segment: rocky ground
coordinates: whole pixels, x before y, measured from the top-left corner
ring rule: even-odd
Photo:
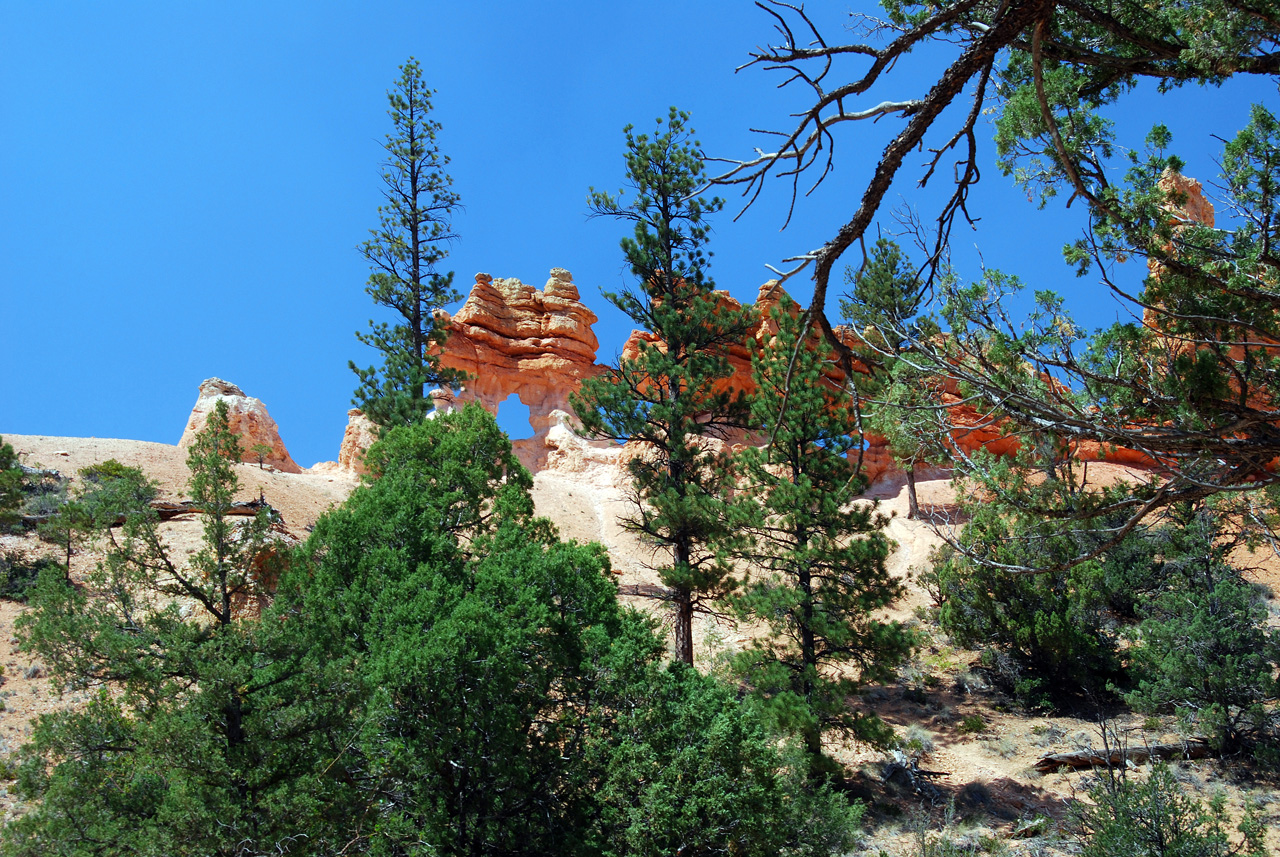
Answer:
[[[927,523],[907,520],[905,490],[901,480],[882,480],[868,496],[889,517],[888,532],[897,545],[890,569],[908,581],[907,594],[891,614],[916,625],[929,640],[893,684],[871,689],[862,701],[925,751],[918,766],[931,774],[914,780],[895,775],[885,781],[887,755],[855,746],[831,748],[857,773],[855,789],[873,805],[860,854],[922,855],[921,837],[954,807],[956,825],[949,834],[971,844],[974,852],[1022,854],[1067,853],[1071,846],[1048,827],[1027,829],[1027,822],[1037,817],[1065,818],[1069,803],[1088,788],[1089,774],[1039,774],[1032,765],[1043,756],[1101,742],[1097,713],[1083,710],[1075,717],[1038,717],[1020,712],[973,669],[977,653],[955,648],[930,620],[931,597],[912,579],[941,539]],[[630,507],[624,491],[599,466],[572,471],[544,470],[534,478],[537,511],[555,521],[563,537],[605,544],[621,586],[658,583],[652,552],[618,523]],[[185,451],[175,446],[137,441],[5,435],[26,464],[54,468],[69,476],[84,466],[111,458],[139,467],[159,483],[166,498],[181,499],[187,477]],[[0,600],[0,759],[22,744],[39,714],[82,701],[52,685],[42,666],[18,648],[13,626],[24,607]],[[246,463],[239,468],[242,500],[262,496],[282,513],[287,529],[301,540],[324,510],[342,501],[358,482],[350,473],[333,467],[291,474]],[[1273,782],[1250,779],[1246,768],[1207,761],[1176,763],[1178,779],[1205,798],[1224,790],[1231,811],[1238,814],[1246,798],[1262,802],[1272,847],[1280,850],[1280,793]],[[754,630],[710,617],[700,617],[695,633],[698,659],[709,667],[749,640]],[[1171,720],[1152,721],[1121,713],[1112,722],[1132,745],[1176,739]],[[955,520],[954,496],[945,478],[920,481],[920,500],[926,515],[936,521]],[[181,551],[199,540],[199,521],[179,519],[164,525],[167,538]],[[1280,591],[1280,564],[1260,556],[1255,577]],[[42,549],[32,537],[0,536],[0,548]],[[16,809],[7,782],[0,782],[0,813],[7,816]],[[99,558],[89,552],[75,557],[72,574],[79,574]],[[656,609],[650,600],[627,598],[643,609]]]

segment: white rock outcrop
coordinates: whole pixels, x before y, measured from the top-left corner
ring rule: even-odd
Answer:
[[[199,386],[199,396],[190,416],[178,445],[182,448],[191,447],[219,400],[227,403],[230,430],[239,434],[244,462],[257,462],[257,456],[249,450],[260,443],[271,447],[271,452],[264,457],[264,463],[286,473],[301,473],[302,469],[291,457],[280,436],[278,427],[261,400],[247,395],[236,385],[219,378],[209,378]]]
[[[575,430],[573,417],[565,411],[553,410],[550,415],[551,425],[545,436],[546,455],[544,469],[570,477],[583,484],[601,487],[613,487],[623,483],[621,466],[623,446],[607,441],[593,441],[580,436]]]
[[[358,408],[348,409],[348,422],[339,451],[338,469],[353,474],[361,474],[365,473],[364,454],[376,439],[376,425]]]

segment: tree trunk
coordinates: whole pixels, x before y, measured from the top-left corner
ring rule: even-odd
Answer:
[[[1211,755],[1211,747],[1202,741],[1191,741],[1185,744],[1165,744],[1125,749],[1091,750],[1048,755],[1036,762],[1034,768],[1043,773],[1051,773],[1062,769],[1083,770],[1099,767],[1116,767],[1130,762],[1141,764],[1151,759],[1172,760],[1205,758]]]
[[[920,517],[916,488],[916,481],[914,471],[914,464],[908,464],[905,470],[909,508],[907,516],[909,520],[916,520]]]
[[[203,514],[209,512],[205,507],[193,501],[153,501],[150,505],[160,521],[167,521],[180,516],[191,514]],[[247,501],[239,501],[233,503],[221,513],[228,516],[253,517],[265,509],[273,520],[283,520],[279,513],[263,499]],[[56,517],[56,513],[21,517],[21,521],[27,528],[33,528]],[[112,526],[122,525],[125,521],[125,516],[120,516],[113,522]]]
[[[674,601],[675,605],[674,630],[675,653],[676,659],[693,667],[694,662],[692,628],[693,608],[692,593],[686,590],[676,590]]]

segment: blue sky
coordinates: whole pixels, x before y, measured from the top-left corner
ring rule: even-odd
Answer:
[[[336,457],[355,380],[346,362],[372,363],[375,355],[352,336],[377,314],[362,288],[369,272],[355,249],[376,223],[387,91],[405,58],[416,55],[432,88],[452,177],[464,204],[448,264],[464,294],[480,271],[542,286],[551,267],[567,267],[600,321],[601,361],[610,361],[632,326],[598,296],[629,284],[618,245],[624,226],[585,216],[587,187],[615,190],[622,185],[622,126],[648,127],[673,104],[689,111],[707,153],[742,157],[768,142],[750,128],[784,128],[804,93],[775,89],[781,78],[753,68],[734,74],[753,46],[772,38],[771,20],[749,2],[543,3],[338,2],[0,2],[0,362],[0,433],[114,437],[176,442],[202,379],[221,376],[265,401],[294,457],[304,466]],[[733,193],[712,242],[716,283],[741,299],[752,300],[769,264],[823,243],[852,212],[877,154],[899,122],[848,128],[838,139],[837,170],[781,232],[788,195],[779,181],[738,221]],[[1119,308],[1091,277],[1078,280],[1060,263],[1060,245],[1079,233],[1080,211],[1036,210],[988,158],[973,209],[984,217],[977,231],[956,229],[957,258],[963,274],[974,275],[980,260],[1020,275],[1034,287],[1058,289],[1089,328],[1113,321]],[[1228,137],[1245,122],[1251,99],[1277,106],[1274,86],[1255,83],[1130,98],[1116,120],[1134,141],[1157,119],[1170,125],[1190,175],[1213,178],[1214,133]],[[876,99],[918,96],[943,56],[926,53],[903,65]],[[893,188],[893,201],[927,206],[910,172]],[[822,12],[834,35],[852,5]],[[792,294],[807,303],[806,282],[797,282]]]

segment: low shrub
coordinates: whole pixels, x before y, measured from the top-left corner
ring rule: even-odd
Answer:
[[[1083,846],[1082,857],[1165,857],[1169,855],[1187,855],[1191,857],[1228,857],[1235,854],[1262,855],[1267,853],[1264,843],[1265,830],[1255,805],[1246,806],[1244,817],[1237,827],[1241,841],[1234,844],[1227,828],[1228,822],[1224,796],[1218,795],[1207,805],[1186,794],[1167,765],[1157,764],[1146,779],[1139,780],[1123,768],[1104,770],[1097,785],[1089,791],[1090,802],[1077,802],[1073,818],[1077,835]]]
[[[57,569],[61,571],[62,567],[55,559],[45,556],[32,558],[19,550],[0,551],[0,598],[25,603],[33,591],[41,572],[47,569]]]

